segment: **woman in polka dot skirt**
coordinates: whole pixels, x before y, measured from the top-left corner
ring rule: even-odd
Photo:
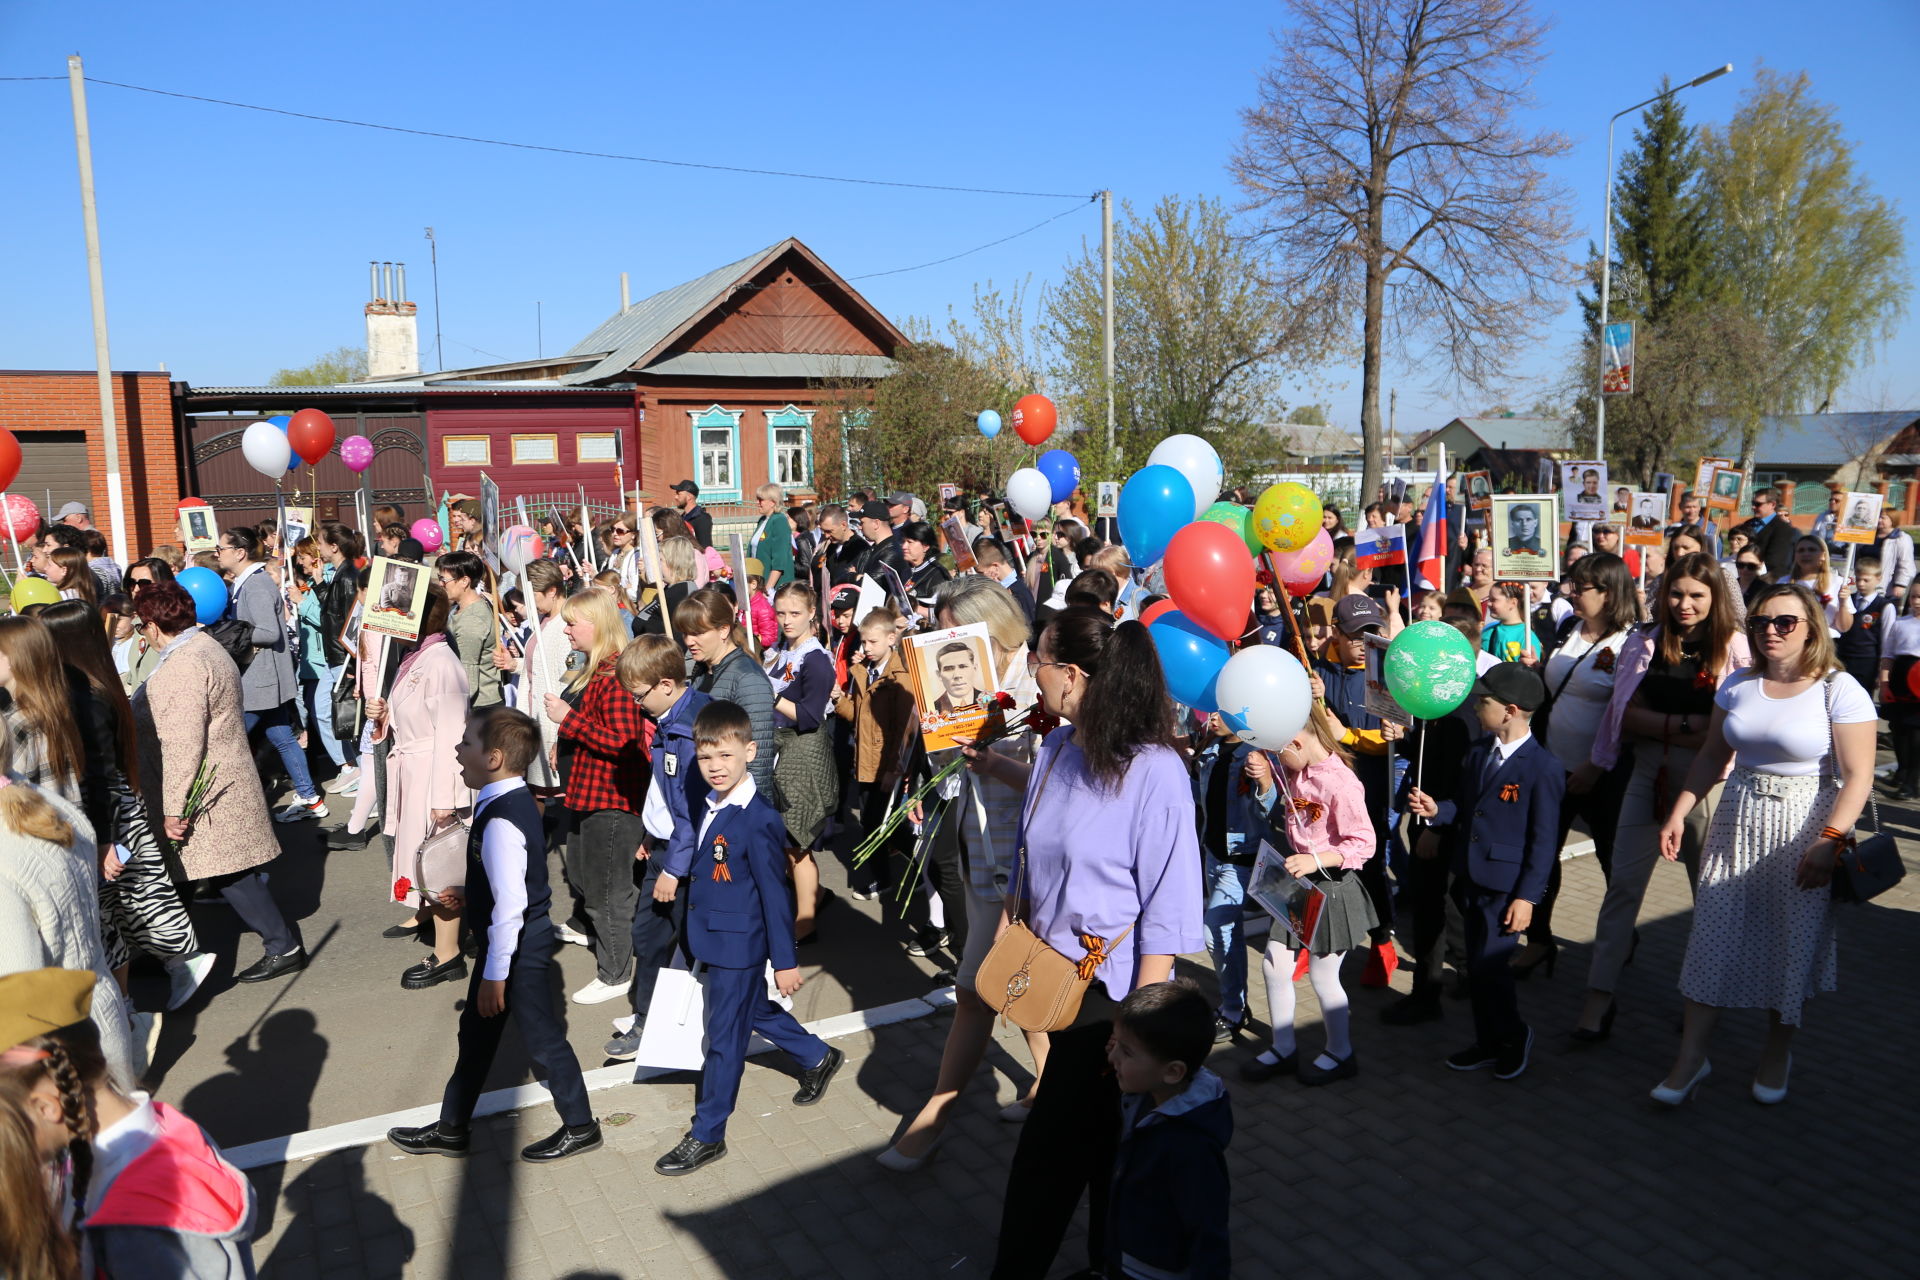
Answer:
[[[1787,1093],[1792,1041],[1806,998],[1837,985],[1830,885],[1838,849],[1862,812],[1872,779],[1877,717],[1867,692],[1838,666],[1820,601],[1802,585],[1776,585],[1757,594],[1745,619],[1756,663],[1720,686],[1709,732],[1660,835],[1663,857],[1678,857],[1685,815],[1731,757],[1735,767],[1710,828],[1700,867],[1693,923],[1679,985],[1687,1001],[1681,1046],[1672,1070],[1651,1096],[1676,1106],[1710,1075],[1708,1043],[1721,1008],[1766,1008],[1770,1029],[1752,1085],[1752,1097],[1764,1104],[1783,1102]]]

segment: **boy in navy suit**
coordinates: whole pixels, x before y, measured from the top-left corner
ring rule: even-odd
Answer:
[[[1448,1066],[1461,1072],[1492,1066],[1498,1079],[1514,1079],[1527,1068],[1533,1032],[1520,1017],[1510,959],[1547,885],[1559,847],[1558,817],[1566,776],[1555,756],[1531,736],[1530,720],[1547,696],[1544,683],[1535,671],[1511,661],[1489,667],[1474,688],[1478,721],[1490,734],[1468,750],[1453,797],[1438,799],[1417,788],[1409,792],[1409,811],[1448,829],[1454,873],[1454,895],[1465,922],[1476,1042],[1448,1058]]]
[[[457,1064],[444,1092],[440,1119],[426,1127],[389,1129],[388,1141],[408,1153],[465,1157],[470,1149],[468,1125],[497,1050],[507,1014],[515,1021],[530,1058],[544,1070],[563,1127],[521,1151],[522,1160],[545,1163],[602,1146],[601,1130],[592,1115],[580,1067],[555,1004],[551,958],[558,944],[549,913],[551,902],[540,808],[523,777],[541,742],[538,725],[524,713],[500,705],[474,712],[455,754],[465,784],[476,793],[468,846],[467,882],[457,895],[449,889],[442,897],[464,900],[465,923],[480,945],[459,1027]]]
[[[707,1049],[692,1131],[653,1166],[661,1175],[682,1176],[726,1155],[725,1125],[734,1107],[751,1034],[759,1032],[803,1066],[793,1104],[803,1106],[819,1102],[845,1056],[810,1033],[767,995],[764,968],[771,961],[778,991],[788,997],[801,986],[787,885],[786,832],[783,819],[757,792],[748,770],[756,752],[751,722],[742,707],[727,701],[712,701],[698,713],[692,728],[700,771],[710,788],[689,874],[685,940],[690,957],[707,965],[704,1014]],[[673,896],[679,879],[663,869],[655,894]]]

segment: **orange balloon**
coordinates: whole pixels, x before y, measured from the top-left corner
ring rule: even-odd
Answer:
[[[22,465],[22,453],[17,439],[11,431],[0,427],[0,492],[9,488],[17,476]]]
[[[1045,396],[1036,393],[1024,396],[1017,402],[1013,411],[1012,420],[1015,431],[1026,444],[1037,447],[1051,436],[1057,424],[1057,412],[1052,402]]]

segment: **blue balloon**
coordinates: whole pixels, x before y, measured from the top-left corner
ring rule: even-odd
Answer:
[[[1117,518],[1122,541],[1137,571],[1161,561],[1173,536],[1194,519],[1194,497],[1192,485],[1182,473],[1171,466],[1156,464],[1141,469],[1126,481],[1120,493]]]
[[[1176,611],[1161,614],[1149,625],[1149,632],[1159,656],[1169,693],[1178,702],[1204,712],[1217,711],[1216,681],[1232,653],[1228,644]]]
[[[265,420],[281,431],[283,435],[288,434],[291,415],[275,415]],[[296,471],[301,464],[301,460],[296,452],[290,458],[287,470],[291,472]]]
[[[1039,455],[1035,465],[1049,481],[1052,501],[1056,503],[1066,501],[1079,486],[1081,473],[1079,464],[1072,454],[1062,449],[1053,449]]]
[[[218,621],[226,612],[229,600],[226,583],[222,577],[212,570],[195,565],[180,572],[175,580],[186,590],[194,602],[197,622],[204,626]]]
[[[994,410],[984,410],[977,416],[977,426],[983,436],[990,439],[995,437],[1000,431],[1002,424],[1000,415]]]

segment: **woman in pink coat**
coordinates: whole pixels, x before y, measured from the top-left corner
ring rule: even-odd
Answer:
[[[422,874],[421,853],[430,836],[449,826],[460,825],[471,811],[471,794],[462,782],[453,752],[464,734],[469,690],[464,669],[445,632],[449,604],[443,590],[435,583],[427,594],[419,645],[403,659],[386,699],[370,698],[366,705],[375,740],[392,737],[387,764],[387,807],[384,828],[392,849],[392,898],[415,909],[412,919],[385,930],[383,937],[415,937],[426,918],[432,918],[434,953],[403,972],[402,987],[414,991],[467,976],[467,966],[459,944],[460,914],[436,900],[439,892],[464,880],[424,884],[423,880],[444,879],[447,873]]]

